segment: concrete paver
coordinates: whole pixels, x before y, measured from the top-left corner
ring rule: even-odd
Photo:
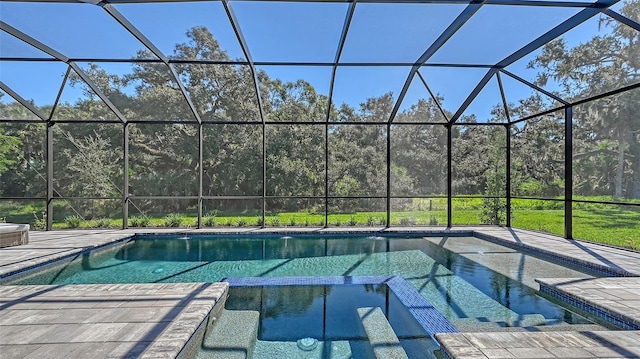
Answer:
[[[9,358],[30,357],[86,357],[90,354],[91,358],[124,357],[130,356],[151,358],[159,356],[174,357],[179,353],[217,303],[222,303],[228,290],[228,283],[174,283],[170,284],[118,284],[49,286],[45,285],[25,286],[0,286],[0,352]],[[54,301],[61,304],[74,303],[74,308],[40,306],[49,301]],[[135,306],[141,301],[147,305],[143,308]]]
[[[508,337],[497,338],[499,333],[474,333],[436,334],[436,339],[440,342],[445,353],[450,358],[466,358],[470,354],[482,359],[497,358],[562,358],[566,359],[589,358],[640,358],[640,331],[594,331],[592,332],[518,332],[508,333]]]

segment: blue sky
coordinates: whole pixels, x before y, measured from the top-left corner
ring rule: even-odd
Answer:
[[[344,3],[278,3],[231,1],[254,61],[333,62],[348,6]],[[466,6],[455,4],[387,4],[359,3],[356,9],[341,58],[342,62],[414,62]],[[132,58],[143,46],[98,6],[84,4],[22,3],[4,2],[0,4],[1,19],[71,58]],[[455,63],[494,64],[580,10],[575,8],[486,5],[430,59],[429,63]],[[185,31],[194,26],[206,26],[232,58],[244,59],[243,54],[220,2],[117,4],[116,9],[121,12],[167,55],[171,55],[174,44],[187,41]],[[337,71],[333,102],[355,106],[369,98],[392,91],[397,96],[411,68],[401,66],[341,67]],[[25,98],[32,99],[39,105],[53,103],[67,66],[60,63],[27,63],[1,62],[0,78]],[[454,112],[485,73],[485,69],[471,69],[426,67],[420,70],[433,91],[445,97],[444,108]],[[319,93],[328,95],[331,67],[305,66],[260,66],[272,77],[292,82],[302,77],[313,85]],[[466,113],[477,113],[479,120],[486,120],[491,107],[500,100],[496,84],[492,81]],[[48,57],[2,32],[0,36],[0,50],[4,56]],[[570,32],[566,38],[573,45],[590,39],[598,30],[596,17]],[[429,94],[419,83],[413,83],[402,108]],[[525,69],[531,56],[512,65],[509,70],[532,81],[536,72]],[[531,94],[525,86],[511,86],[508,100],[514,102]],[[116,74],[126,73],[129,66],[102,64],[104,68]],[[81,94],[66,90],[64,99],[70,101]]]

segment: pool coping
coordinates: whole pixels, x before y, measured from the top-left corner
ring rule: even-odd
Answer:
[[[640,309],[635,306],[625,305],[625,296],[631,297],[631,291],[640,292],[640,281],[635,278],[608,278],[604,279],[598,278],[576,279],[541,278],[536,280],[540,286],[540,292],[544,294],[615,325],[625,330],[640,330]],[[640,301],[640,294],[636,300]]]

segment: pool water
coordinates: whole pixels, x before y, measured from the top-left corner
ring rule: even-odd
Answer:
[[[140,237],[107,250],[86,253],[67,263],[17,279],[8,284],[148,283],[179,282],[214,282],[230,277],[340,276],[395,275],[402,277],[462,331],[483,330],[508,327],[561,326],[592,323],[536,294],[537,288],[534,278],[583,278],[596,275],[546,261],[530,255],[474,237],[430,237],[408,238],[380,237],[238,237],[196,236],[190,237],[149,236]]]
[[[404,352],[409,358],[434,358],[433,353],[439,347],[424,331],[389,287],[383,284],[362,285],[269,286],[249,287],[231,287],[223,312],[208,331],[195,358],[199,359],[227,357],[240,349],[245,350],[253,359],[274,358],[373,358],[383,350]],[[246,335],[237,331],[238,323],[242,323]]]

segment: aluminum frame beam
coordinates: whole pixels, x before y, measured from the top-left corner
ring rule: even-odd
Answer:
[[[267,179],[266,170],[267,163],[266,158],[266,121],[261,93],[260,90],[260,84],[255,64],[254,63],[246,40],[243,34],[234,11],[228,0],[221,0],[229,21],[233,29],[240,46],[246,59],[248,60],[254,83],[260,119],[262,126],[262,227],[264,228],[266,224],[266,200],[267,196],[266,191],[266,183]]]
[[[128,121],[124,116],[119,110],[109,99],[85,72],[75,63],[71,62],[69,65],[82,79],[91,89],[107,106],[116,116],[122,123],[126,123]]]
[[[30,102],[26,100],[4,83],[4,82],[0,81],[0,89],[1,89],[18,102],[43,121],[47,121],[48,117],[43,114]]]
[[[550,41],[562,35],[596,15],[602,12],[610,6],[619,1],[617,0],[597,0],[591,8],[586,8],[571,17],[502,60],[495,65],[480,81],[461,105],[452,118],[450,122],[455,123],[482,90],[489,81],[494,73],[510,65],[539,48],[543,46]]]
[[[496,77],[498,84],[499,89],[505,113],[505,116],[507,120],[507,123],[511,124],[511,118],[509,108],[501,78],[500,72],[496,72]]]
[[[66,56],[28,35],[21,31],[2,21],[0,21],[0,29],[27,43],[35,48],[52,56],[56,59],[67,64],[69,66],[76,72],[91,89],[109,108],[122,123],[126,122],[126,119],[107,97],[76,63],[73,62]],[[65,81],[61,85],[61,90],[65,85]]]
[[[423,84],[431,97],[445,120],[445,121],[449,122],[449,119],[446,113],[439,102],[437,98],[428,85],[426,81],[420,72],[421,71],[417,71],[416,74]]]
[[[640,31],[640,23],[637,22],[621,14],[610,9],[607,9],[602,12],[621,23],[630,27],[638,31]]]
[[[389,122],[392,122],[395,117],[418,70],[424,64],[468,21],[477,13],[485,2],[485,0],[473,0],[467,6],[451,23],[429,47],[416,61],[410,71],[400,92],[389,117]]]
[[[569,102],[553,93],[546,90],[526,80],[521,77],[506,70],[503,69],[497,72],[497,74],[503,73],[512,78],[537,91],[565,105],[569,105]]]
[[[564,197],[564,237],[567,239],[573,239],[573,216],[572,212],[573,194],[573,135],[572,131],[573,113],[573,107],[570,106],[565,109],[564,115],[565,119],[565,156],[564,160],[565,170],[565,181],[564,185],[565,189]]]
[[[586,1],[580,2],[556,0],[557,1],[535,0],[486,0],[487,4],[525,6],[573,7],[591,7],[594,3]],[[362,3],[390,3],[413,4],[464,4],[469,3],[469,0],[357,0]],[[119,4],[171,2],[206,1],[214,1],[212,0],[105,0],[104,2],[110,4]],[[38,2],[61,3],[85,3],[96,4],[99,0],[21,0],[21,2]],[[298,2],[335,3],[355,2],[356,0],[296,0]],[[286,2],[291,0],[266,0],[273,2]],[[244,2],[259,1],[266,1],[264,0],[235,0]]]
[[[342,54],[352,19],[354,15],[357,3],[355,0],[349,4],[345,18],[333,65],[332,66],[332,70],[329,88],[325,127],[325,193],[324,197],[325,205],[325,211],[324,228],[328,227],[329,199],[329,136],[329,130],[331,115],[333,104],[333,95],[335,83],[335,79],[339,62]]]
[[[23,32],[0,20],[0,29],[30,45],[62,62],[69,63],[70,59],[66,56],[57,51]]]
[[[178,86],[181,93],[194,117],[198,123],[202,122],[198,112],[189,95],[186,89],[182,83],[175,69],[169,62],[169,58],[158,48],[123,15],[112,5],[104,3],[97,4],[112,17],[123,27],[165,64],[168,68],[171,75]]]
[[[221,0],[226,13],[243,53],[248,62],[254,81],[256,93],[256,98],[261,122],[265,123],[265,117],[258,79],[255,64],[250,53],[248,45],[239,25],[237,18],[228,0]]]

